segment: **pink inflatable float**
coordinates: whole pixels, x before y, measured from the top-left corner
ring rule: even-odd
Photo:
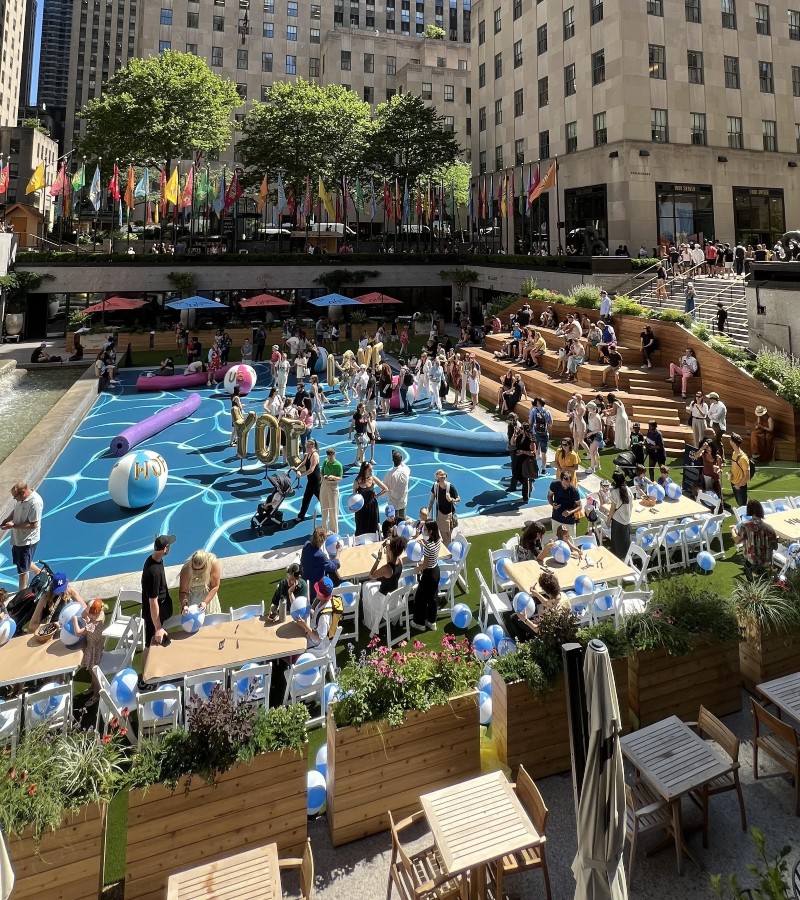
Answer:
[[[393,376],[393,390],[390,408],[393,410],[398,410],[402,409],[402,403],[400,399],[400,393],[399,389],[398,376]],[[408,388],[408,402],[413,405],[416,398],[416,386],[414,384]]]
[[[172,390],[202,386],[207,383],[208,377],[207,372],[197,372],[189,375],[154,375],[150,376],[140,375],[136,382],[137,391],[153,391]],[[228,364],[215,372],[214,379],[218,382],[223,381],[226,373],[234,364]]]

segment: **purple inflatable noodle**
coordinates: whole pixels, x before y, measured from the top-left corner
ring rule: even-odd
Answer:
[[[197,392],[190,394],[188,398],[172,406],[162,410],[123,431],[111,441],[110,449],[112,457],[121,457],[128,453],[132,448],[148,438],[160,432],[165,428],[190,416],[197,410],[201,402],[201,396]]]

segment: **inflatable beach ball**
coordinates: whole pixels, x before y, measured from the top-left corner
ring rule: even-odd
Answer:
[[[244,675],[247,670],[259,667],[257,663],[247,663],[239,670],[235,684],[237,693],[245,696],[258,689],[263,688],[264,682],[264,676],[252,677]]]
[[[319,814],[325,806],[326,798],[326,779],[317,769],[307,772],[307,816],[315,816]]]
[[[126,455],[116,462],[109,477],[108,488],[110,498],[122,508],[136,509],[152,505],[161,494],[166,484],[168,475],[168,466],[161,455],[151,450],[136,450]]]
[[[705,572],[709,572],[713,571],[716,565],[716,560],[712,554],[707,551],[702,551],[697,556],[696,560],[701,570]]]
[[[336,553],[337,545],[341,539],[337,533],[333,533],[327,537],[324,544],[326,552],[331,556]]]
[[[498,641],[496,649],[500,657],[516,652],[517,648],[516,642],[510,637],[505,636]]]
[[[497,577],[503,581],[511,580],[508,571],[507,566],[510,561],[508,558],[502,557],[495,562],[495,570]]]
[[[486,726],[491,723],[492,715],[492,699],[490,694],[483,692],[479,693],[479,701],[480,723],[482,726]]]
[[[85,627],[85,620],[81,617],[77,617],[77,619],[73,617],[66,621],[62,626],[60,633],[61,642],[66,646],[72,646],[78,643],[81,639],[83,635],[75,632],[76,626],[80,628]]]
[[[494,647],[493,641],[489,635],[482,633],[478,633],[473,640],[473,650],[474,654],[479,661],[483,661],[490,658]]]
[[[407,546],[406,551],[406,555],[409,561],[416,563],[420,561],[424,554],[423,546],[419,540],[413,540]]]
[[[359,596],[359,588],[350,582],[344,582],[339,586],[339,595],[342,600],[343,606],[345,610],[352,610],[357,603]],[[350,588],[351,586],[352,590],[340,590],[343,588]]]
[[[514,611],[519,615],[520,615],[528,608],[530,603],[534,601],[529,592],[520,591],[514,597],[512,603]]]
[[[555,542],[551,552],[552,557],[555,562],[561,564],[565,564],[569,561],[571,553],[569,545],[564,541],[558,541]]]
[[[315,768],[325,779],[327,776],[327,744],[323,744],[318,750],[315,759]]]
[[[658,484],[650,484],[647,489],[647,493],[649,497],[655,499],[659,503],[663,501],[665,497],[665,489]]]
[[[185,612],[181,614],[180,623],[183,630],[188,633],[192,634],[198,632],[203,625],[205,618],[205,611],[200,611],[198,605],[194,604],[189,606]]]
[[[138,683],[138,676],[135,670],[128,668],[122,670],[113,677],[110,688],[110,695],[115,704],[121,709],[132,707],[136,698]]]
[[[169,717],[172,713],[177,701],[174,699],[166,699],[162,700],[154,700],[151,705],[153,715],[157,718],[161,719]],[[176,685],[168,684],[161,684],[156,688],[156,692],[161,692],[175,689]]]
[[[306,619],[310,613],[309,599],[303,596],[297,596],[292,602],[290,610],[290,614],[293,619],[297,621]]]
[[[215,687],[219,687],[222,688],[222,683],[218,680],[211,680],[194,685],[193,689],[196,695],[200,697],[204,700],[210,700]]]
[[[40,700],[32,704],[30,711],[35,721],[44,721],[59,713],[63,708],[66,702],[66,694],[59,695]],[[42,691],[63,686],[56,683],[48,683],[41,688]]]
[[[339,697],[341,693],[339,685],[335,682],[330,682],[325,687],[323,693],[323,712],[327,712],[328,706],[336,701]]]
[[[457,563],[463,560],[465,552],[465,545],[460,541],[453,541],[448,548],[453,561]]]
[[[294,676],[294,681],[298,688],[305,689],[313,687],[320,677],[320,668],[311,668]],[[307,662],[318,658],[310,653],[303,653],[296,659],[296,666]]]
[[[0,621],[0,647],[6,644],[16,634],[16,622],[9,616]]]
[[[83,607],[82,604],[76,601],[71,601],[65,605],[59,614],[58,619],[58,624],[63,628],[66,623],[70,621],[73,617],[80,616],[83,611]]]
[[[787,549],[789,555],[794,556],[800,553],[800,542],[795,541],[795,542],[790,543]],[[0,640],[0,645],[2,642]]]
[[[674,500],[679,499],[682,495],[682,490],[679,484],[673,481],[669,481],[666,485],[665,491],[668,498]]]
[[[469,606],[463,603],[460,603],[453,606],[451,613],[451,620],[456,627],[463,630],[469,628],[472,622],[473,616]]]
[[[486,693],[491,695],[492,691],[491,683],[492,685],[491,675],[487,674],[483,674],[480,678],[477,685],[479,692]]]
[[[595,591],[595,583],[588,575],[580,575],[575,580],[574,586],[576,594],[581,595],[590,594]]]
[[[493,647],[496,649],[500,641],[505,637],[505,633],[499,624],[492,624],[487,628],[485,633],[488,635],[492,642]]]
[[[254,368],[245,364],[239,364],[231,366],[226,373],[224,379],[223,384],[225,391],[232,396],[236,387],[240,388],[240,395],[245,396],[256,386],[257,380],[257,375]]]
[[[348,498],[347,505],[349,510],[354,513],[362,509],[364,505],[364,499],[363,495],[355,493]]]
[[[410,522],[403,520],[396,525],[396,532],[397,536],[404,540],[409,540],[412,538],[414,530]]]

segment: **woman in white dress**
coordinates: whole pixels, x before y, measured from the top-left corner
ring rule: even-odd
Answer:
[[[600,465],[599,452],[600,454],[600,447],[603,437],[603,422],[601,417],[598,412],[597,404],[593,401],[589,401],[586,405],[587,409],[587,430],[585,438],[586,443],[589,449],[589,467],[592,473],[596,473],[599,469]]]
[[[478,405],[480,388],[481,368],[474,356],[475,355],[471,355],[466,380],[471,400],[471,404],[470,411],[474,411]]]
[[[221,569],[220,564],[215,555],[204,550],[198,550],[185,562],[180,572],[179,587],[181,609],[191,605],[196,605],[207,613],[221,613],[221,608],[219,598],[217,593],[221,578]]]
[[[586,431],[587,427],[585,418],[586,406],[581,394],[576,393],[573,398],[572,408],[567,410],[570,415],[570,425],[574,446],[579,453],[581,446],[589,453],[589,449],[585,441]]]
[[[612,408],[607,413],[607,418],[612,418],[611,413],[613,410],[614,440],[614,447],[620,450],[628,450],[630,447],[630,422],[624,405],[613,393],[608,395],[608,400],[607,405]]]

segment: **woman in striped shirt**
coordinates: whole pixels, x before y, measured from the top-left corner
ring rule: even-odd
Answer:
[[[423,557],[414,570],[421,575],[413,603],[413,618],[410,626],[418,631],[435,630],[438,610],[437,600],[440,576],[439,555],[441,543],[439,529],[435,521],[428,520],[424,525],[421,534],[423,545]]]

